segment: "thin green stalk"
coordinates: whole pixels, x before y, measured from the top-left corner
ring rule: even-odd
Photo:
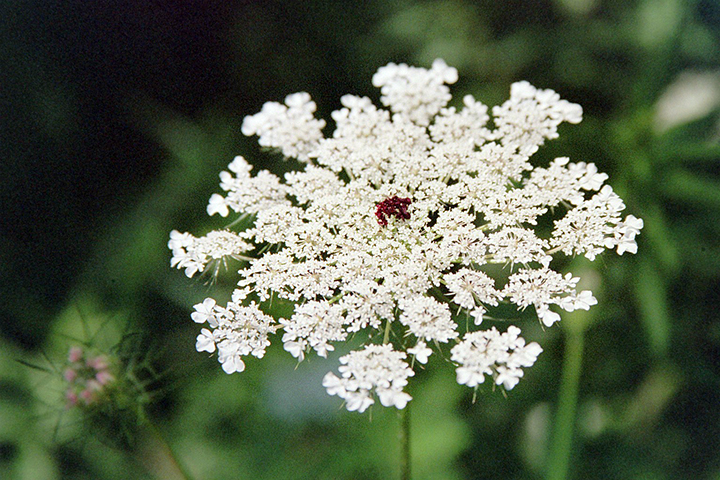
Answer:
[[[557,411],[555,416],[547,468],[547,480],[566,480],[570,462],[578,398],[579,384],[581,372],[584,343],[583,330],[579,329],[567,328],[566,333],[566,339],[563,369]]]
[[[400,412],[400,422],[401,422],[399,435],[400,439],[401,457],[401,461],[400,465],[401,469],[401,480],[410,480],[411,476],[410,459],[410,404],[407,404]]]
[[[165,452],[164,452],[169,462],[180,476],[185,480],[193,480],[193,478],[187,470],[179,460],[174,450],[154,423],[147,418],[144,424],[153,437],[161,446]]]
[[[383,345],[387,344],[388,343],[390,338],[391,322],[390,320],[387,320],[385,327],[384,335],[383,340]]]

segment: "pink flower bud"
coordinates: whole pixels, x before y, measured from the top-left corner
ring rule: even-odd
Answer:
[[[67,382],[72,383],[77,377],[77,371],[71,368],[67,368],[64,372],[63,376]]]
[[[97,371],[104,370],[108,368],[108,364],[107,359],[102,355],[88,359],[87,364],[89,367],[93,368]]]
[[[67,400],[66,407],[68,409],[73,407],[77,405],[78,401],[78,397],[76,393],[71,389],[68,389],[65,394],[66,400]]]
[[[70,349],[68,357],[68,361],[73,363],[77,362],[81,360],[83,356],[83,350],[79,347],[75,346]]]
[[[98,383],[102,385],[106,385],[114,380],[114,376],[109,372],[106,370],[102,370],[96,374],[95,378]]]
[[[84,390],[80,393],[80,397],[86,405],[89,405],[93,403],[95,399],[95,392],[91,391],[89,388]]]

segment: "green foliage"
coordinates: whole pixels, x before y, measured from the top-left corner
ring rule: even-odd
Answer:
[[[586,317],[568,318],[564,329],[528,325],[527,337],[539,340],[546,351],[507,398],[489,388],[474,394],[456,384],[449,363],[441,359],[414,378],[411,445],[414,479],[543,478],[566,453],[568,478],[673,479],[720,478],[719,411],[720,301],[720,100],[711,96],[697,116],[658,124],[659,105],[685,71],[709,73],[719,92],[720,8],[715,1],[606,0],[359,2],[243,2],[212,7],[193,1],[167,7],[53,2],[8,2],[1,8],[5,102],[2,128],[4,225],[0,234],[2,321],[0,325],[0,478],[39,479],[183,478],[183,470],[194,478],[376,479],[398,477],[397,414],[378,407],[368,415],[348,414],[320,386],[330,363],[316,357],[298,365],[280,348],[272,347],[262,363],[249,360],[246,372],[229,376],[192,347],[197,328],[189,319],[191,306],[204,298],[208,290],[169,268],[168,232],[174,228],[203,232],[223,226],[201,214],[211,193],[217,191],[217,173],[239,152],[260,168],[281,172],[289,166],[240,136],[239,121],[266,102],[303,89],[311,93],[325,119],[343,93],[378,96],[367,80],[377,67],[391,61],[427,66],[438,56],[461,71],[454,98],[470,93],[490,106],[505,99],[512,81],[526,79],[539,88],[551,88],[585,108],[583,124],[562,127],[561,138],[539,151],[541,162],[565,151],[573,161],[595,162],[633,214],[645,220],[636,257],[601,256],[595,263],[569,261],[569,267],[593,270],[599,302]],[[123,344],[124,358],[163,374],[137,379],[150,394],[129,419],[110,424],[65,410],[60,369],[71,338],[105,350]],[[583,339],[578,379],[561,371],[573,336]],[[108,440],[124,426],[134,426],[125,443]],[[212,292],[230,292],[229,278],[220,276]],[[129,330],[149,341],[121,343]],[[560,434],[557,421],[570,421]]]

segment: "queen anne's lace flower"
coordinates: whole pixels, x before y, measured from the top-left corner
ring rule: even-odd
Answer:
[[[519,367],[531,367],[543,349],[535,342],[526,345],[525,340],[519,336],[520,329],[511,325],[506,332],[501,334],[493,326],[490,330],[467,333],[462,341],[451,349],[451,360],[458,364],[457,373],[457,383],[473,387],[483,383],[486,375],[492,377],[496,385],[502,385],[508,390],[512,389],[523,375],[523,370]]]
[[[197,238],[188,233],[183,233],[173,230],[170,234],[170,240],[168,245],[174,254],[170,264],[180,269],[184,268],[187,276],[191,277],[196,273],[204,271],[207,265],[229,257],[240,259],[246,258],[243,254],[252,247],[235,233],[227,231],[212,231],[203,237]]]
[[[247,307],[238,303],[239,297],[235,298],[224,307],[217,305],[213,299],[208,298],[201,304],[195,305],[196,311],[192,315],[193,320],[198,323],[207,323],[215,330],[202,329],[196,341],[196,350],[214,353],[217,347],[219,354],[219,360],[225,372],[230,373],[243,371],[245,367],[242,357],[250,354],[258,358],[264,357],[266,347],[270,345],[267,335],[275,333],[279,327],[273,318],[259,310],[256,304],[252,301]]]
[[[322,138],[322,129],[325,125],[325,121],[316,119],[313,116],[317,106],[310,98],[309,94],[302,92],[293,94],[287,96],[284,105],[276,102],[267,102],[263,107],[261,112],[255,115],[246,117],[242,126],[242,133],[247,136],[258,135],[260,139],[260,146],[280,148],[285,156],[306,160],[309,152],[313,149]]]
[[[230,257],[244,261],[232,300],[224,308],[210,298],[195,306],[192,320],[207,325],[197,337],[196,350],[216,354],[226,373],[244,370],[244,356],[262,357],[273,333],[282,328],[284,348],[300,361],[312,350],[324,358],[349,337],[370,339],[364,347],[340,358],[340,378],[329,372],[323,383],[329,393],[343,397],[349,410],[365,411],[378,398],[383,405],[403,408],[411,397],[403,391],[414,365],[425,365],[434,351],[449,343],[459,382],[475,388],[489,375],[495,383],[511,390],[542,350],[536,343],[525,344],[517,327],[510,326],[505,333],[477,328],[501,302],[513,304],[519,309],[531,307],[547,328],[561,319],[557,310],[588,309],[597,302],[590,291],[577,291],[578,278],[552,269],[553,254],[583,255],[592,260],[606,248],[635,254],[643,220],[620,214],[626,207],[594,164],[558,157],[546,166],[533,165],[529,158],[544,142],[557,137],[559,124],[581,122],[582,107],[561,99],[552,90],[540,90],[523,81],[512,85],[509,100],[491,110],[468,94],[460,107],[448,106],[451,97],[448,85],[457,81],[457,71],[439,59],[428,69],[392,64],[380,68],[372,80],[388,110],[376,107],[368,98],[346,95],[341,98],[342,107],[331,114],[336,127],[330,136],[323,136],[324,121],[314,118],[316,107],[307,92],[287,96],[284,103],[270,102],[243,122],[242,133],[259,136],[259,143],[305,163],[302,168],[279,177],[264,169],[253,176],[251,164],[238,155],[220,175],[222,194],[211,196],[207,213],[228,216],[233,212],[249,219],[249,226],[239,232],[216,231],[199,238],[175,231],[170,234],[171,263],[191,277]],[[263,312],[256,301],[270,301],[274,296],[296,302],[294,313],[278,320]]]
[[[476,325],[480,323],[485,310],[482,304],[496,306],[502,297],[502,293],[496,290],[494,286],[494,280],[481,271],[462,268],[455,273],[449,273],[444,276],[445,285],[453,296],[453,302],[472,313],[476,320]]]
[[[304,359],[304,353],[308,347],[313,348],[321,357],[327,357],[327,352],[335,349],[329,342],[342,341],[347,337],[347,332],[344,328],[345,319],[342,315],[341,306],[324,301],[311,301],[298,306],[290,319],[281,319],[280,321],[284,329],[283,342],[287,351],[300,360]]]
[[[402,409],[412,398],[402,390],[407,384],[407,378],[414,375],[413,371],[404,360],[406,353],[394,351],[390,344],[378,345],[371,344],[366,346],[363,350],[353,352],[340,358],[340,378],[331,372],[325,375],[323,383],[329,394],[338,396],[345,399],[348,411],[364,411],[374,403],[371,392],[375,392],[384,406],[393,406]]]

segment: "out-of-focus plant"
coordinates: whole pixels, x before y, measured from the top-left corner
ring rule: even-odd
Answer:
[[[130,324],[120,315],[106,315],[87,310],[92,303],[87,300],[65,312],[55,331],[49,337],[48,349],[39,360],[18,360],[26,367],[36,386],[32,394],[38,417],[37,428],[48,442],[47,446],[57,451],[60,475],[93,472],[127,471],[138,477],[160,475],[164,478],[189,478],[157,424],[151,405],[159,396],[158,386],[162,380],[153,368],[153,350],[143,334],[129,332]],[[100,444],[109,450],[103,461],[80,457],[86,450],[95,451]],[[109,478],[121,478],[111,474]]]

